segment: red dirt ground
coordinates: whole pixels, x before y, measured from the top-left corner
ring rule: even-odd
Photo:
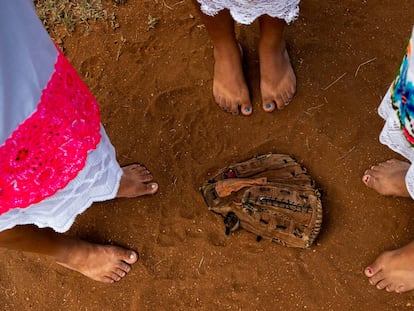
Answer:
[[[351,1],[303,1],[299,19],[288,27],[286,34],[290,54],[298,79],[298,94],[287,109],[270,114],[263,112],[260,107],[257,52],[255,47],[259,34],[257,25],[238,27],[239,39],[245,51],[246,73],[255,105],[252,117],[232,116],[221,111],[212,100],[212,51],[211,42],[190,1],[131,1],[108,10],[114,11],[120,27],[113,30],[108,22],[94,22],[87,34],[80,30],[62,39],[65,52],[100,102],[104,124],[122,165],[136,162],[145,163],[161,186],[159,193],[152,197],[119,200],[96,204],[79,217],[69,233],[98,242],[119,244],[136,249],[140,254],[140,260],[125,279],[114,285],[100,284],[62,267],[45,257],[12,251],[0,250],[0,310],[322,310],[411,310],[414,306],[414,293],[392,294],[369,286],[362,269],[374,260],[380,252],[404,245],[414,238],[413,200],[382,197],[362,184],[361,177],[365,168],[396,155],[378,142],[378,136],[383,124],[376,110],[398,67],[413,24],[412,0]],[[265,241],[257,243],[254,236],[242,230],[226,238],[221,220],[207,209],[197,189],[209,175],[225,165],[268,152],[293,154],[310,171],[323,191],[324,223],[317,243],[307,250],[290,249]],[[154,29],[148,29],[148,15],[160,19]]]

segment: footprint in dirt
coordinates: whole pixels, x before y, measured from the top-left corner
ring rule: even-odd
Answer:
[[[186,86],[182,86],[167,90],[164,91],[159,94],[156,94],[153,100],[144,112],[146,116],[151,117],[168,117],[173,118],[178,120],[182,120],[183,116],[188,113],[191,113],[189,105],[193,100],[193,96],[195,92],[196,87]]]
[[[167,149],[172,150],[170,154],[172,160],[176,161],[188,156],[193,160],[199,162],[210,161],[223,150],[225,144],[232,143],[224,138],[219,140],[215,139],[221,131],[216,125],[221,115],[217,113],[217,107],[211,103],[211,98],[206,98],[203,90],[194,86],[183,86],[165,91],[157,95],[147,107],[144,113],[145,118],[150,122],[157,122],[162,124],[157,135],[164,144],[168,144]]]
[[[176,246],[184,241],[186,237],[186,232],[184,226],[177,226],[177,223],[182,223],[182,219],[178,219],[173,223],[161,221],[159,225],[159,230],[157,238],[157,244],[163,247],[169,247]]]
[[[93,57],[88,58],[80,64],[80,75],[86,79],[86,81],[91,88],[95,87],[94,86],[99,84],[104,72],[104,65],[100,65],[98,57],[93,56]]]

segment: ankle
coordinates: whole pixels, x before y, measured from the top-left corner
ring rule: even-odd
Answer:
[[[235,40],[231,42],[222,42],[214,44],[214,48],[213,53],[215,58],[219,57],[228,56],[233,57],[237,54],[240,58],[240,50],[238,42]]]
[[[286,48],[286,44],[283,38],[273,38],[268,40],[268,39],[261,38],[258,44],[258,48],[259,54],[268,53],[278,53],[283,54]]]
[[[89,252],[88,250],[90,247],[89,243],[82,240],[68,237],[66,241],[62,245],[62,246],[53,256],[54,260],[59,263],[64,264],[68,264],[69,262],[76,263],[74,264],[81,262]]]

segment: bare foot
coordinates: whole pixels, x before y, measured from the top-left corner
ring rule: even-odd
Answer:
[[[215,62],[214,67],[213,90],[213,94],[216,102],[222,109],[235,115],[239,114],[239,110],[244,115],[250,115],[252,112],[252,108],[249,96],[249,92],[245,80],[242,67],[242,61],[241,52],[237,43],[238,42],[227,43],[214,47],[214,56]]]
[[[121,178],[120,185],[118,192],[116,197],[119,198],[123,197],[130,198],[156,193],[158,189],[158,184],[154,182],[150,182],[153,178],[151,174],[144,166],[137,164],[132,164],[122,168],[123,170],[123,174]]]
[[[385,289],[390,292],[395,292],[399,293],[408,291],[414,289],[414,242],[412,242],[397,250],[384,252],[376,259],[374,263],[365,269],[364,273],[369,279],[370,284],[375,286],[379,289]]]
[[[270,43],[265,40],[261,40],[259,47],[260,73],[261,77],[260,84],[263,109],[267,112],[272,112],[275,108],[282,109],[289,104],[292,100],[296,91],[296,77],[292,68],[288,54],[285,47],[285,43],[282,39],[279,43]]]
[[[113,283],[122,279],[131,269],[131,264],[133,264],[137,261],[138,257],[136,252],[119,247],[110,245],[102,245],[94,244],[80,240],[72,240],[73,244],[71,245],[63,258],[57,259],[57,263],[65,267],[78,272],[94,280],[106,283]]]
[[[406,187],[405,181],[405,177],[410,166],[410,164],[406,162],[394,159],[391,159],[371,167],[371,169],[366,170],[362,179],[365,184],[369,187],[375,190],[379,193],[383,195],[390,195],[404,197],[411,197]]]

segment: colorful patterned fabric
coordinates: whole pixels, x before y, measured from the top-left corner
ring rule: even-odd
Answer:
[[[382,101],[378,111],[381,117],[386,121],[380,135],[380,142],[387,146],[394,151],[400,154],[412,163],[405,177],[405,184],[410,195],[414,200],[414,152],[413,127],[414,95],[413,91],[414,71],[414,57],[412,53],[412,48],[414,29],[413,34],[407,47],[407,51],[404,57],[396,78],[388,90]]]
[[[391,95],[392,106],[397,112],[401,124],[401,128],[405,137],[414,148],[414,67],[412,51],[412,47],[414,39],[412,36],[407,46],[406,53],[404,57],[397,76],[394,82]]]

